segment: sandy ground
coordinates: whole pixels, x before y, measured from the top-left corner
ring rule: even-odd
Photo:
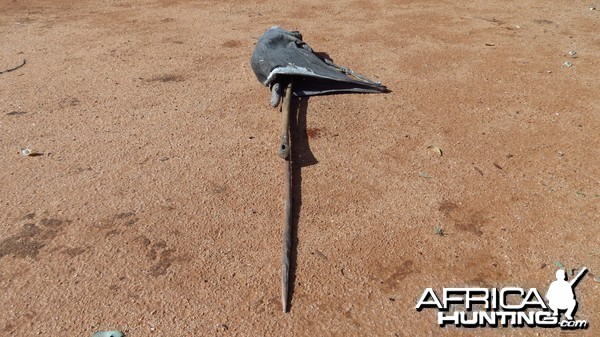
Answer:
[[[600,136],[600,10],[590,10],[590,1],[472,1],[468,2],[396,1],[261,1],[257,3],[205,1],[0,1],[0,72],[27,63],[16,70],[0,74],[0,336],[90,336],[96,330],[121,329],[129,336],[296,336],[549,335],[576,334],[556,329],[491,329],[439,328],[432,308],[417,313],[415,305],[425,288],[517,286],[545,291],[554,277],[557,260],[570,269],[585,266],[591,270],[577,286],[578,318],[590,322],[585,334],[598,336],[600,323],[599,283],[593,278],[600,276]],[[269,91],[258,83],[248,63],[257,37],[274,24],[301,31],[314,50],[326,52],[338,63],[384,83],[392,90],[391,94],[318,96],[297,104],[297,126],[294,134],[296,243],[291,313],[281,313],[279,274],[283,215],[283,163],[276,155],[281,124],[279,110],[269,108]],[[26,146],[42,155],[24,157],[18,152]]]

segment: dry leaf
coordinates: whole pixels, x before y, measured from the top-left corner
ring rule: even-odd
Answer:
[[[566,273],[566,268],[561,262],[557,261],[553,261],[554,264],[559,268],[565,271]]]

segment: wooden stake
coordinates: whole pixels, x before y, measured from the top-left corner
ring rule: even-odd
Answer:
[[[283,126],[279,156],[284,159],[284,185],[285,201],[284,218],[283,239],[282,260],[281,282],[282,286],[281,293],[281,297],[283,312],[288,312],[289,278],[290,254],[292,239],[292,176],[291,172],[292,168],[291,148],[290,139],[290,123],[292,92],[292,81],[286,87],[282,110],[283,116]]]
[[[278,151],[278,155],[282,158],[287,161],[290,153],[290,111],[292,95],[292,83],[290,82],[287,86],[285,90],[285,95],[283,100],[282,109],[282,130],[281,141],[280,146]]]

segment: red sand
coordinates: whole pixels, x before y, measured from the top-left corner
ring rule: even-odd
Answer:
[[[556,260],[570,269],[586,266],[591,270],[577,287],[578,318],[590,321],[586,336],[598,335],[600,307],[596,277],[600,276],[599,200],[600,11],[590,10],[588,1],[538,2],[474,1],[460,4],[426,1],[309,1],[300,5],[293,1],[230,2],[202,1],[2,1],[0,5],[0,72],[28,61],[23,67],[0,75],[0,290],[0,334],[7,336],[90,336],[96,330],[118,329],[130,336],[311,336],[534,335],[561,335],[560,329],[466,329],[437,327],[434,310],[414,310],[423,289],[461,286],[537,288],[544,293],[554,277]],[[298,193],[297,262],[290,314],[281,313],[279,276],[283,206],[282,160],[276,156],[281,114],[268,106],[269,92],[256,81],[248,62],[256,39],[273,24],[300,31],[315,50],[328,52],[336,63],[383,82],[394,92],[387,94],[313,97],[302,109],[295,150],[302,155],[295,170],[302,190]],[[17,153],[24,146],[44,153],[39,157],[23,157]],[[432,144],[442,149],[443,156],[427,148]],[[434,234],[436,226],[446,235]]]

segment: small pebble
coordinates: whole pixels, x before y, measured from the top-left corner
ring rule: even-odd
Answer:
[[[95,332],[92,337],[122,337],[125,335],[120,331],[97,331],[99,332]]]

